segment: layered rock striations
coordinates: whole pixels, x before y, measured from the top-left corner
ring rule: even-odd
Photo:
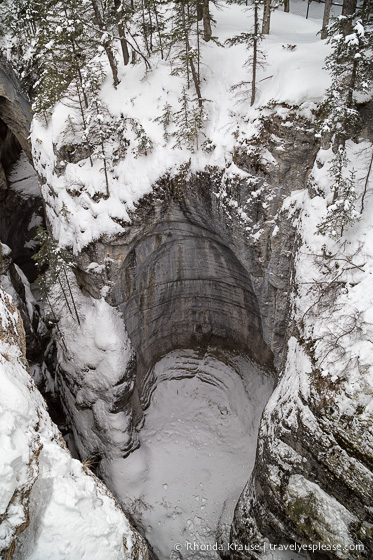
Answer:
[[[99,466],[101,457],[125,456],[138,445],[137,432],[157,381],[157,362],[173,350],[185,349],[222,356],[225,351],[246,355],[277,375],[279,381],[262,418],[255,469],[237,505],[230,540],[238,546],[229,553],[233,560],[250,557],[238,549],[251,542],[322,544],[324,558],[365,559],[371,556],[372,446],[369,433],[372,422],[368,398],[363,406],[355,393],[350,395],[348,384],[327,385],[317,367],[311,337],[305,335],[291,305],[309,279],[297,275],[298,255],[308,247],[301,233],[301,221],[313,212],[303,201],[321,198],[317,185],[307,182],[318,151],[311,120],[295,108],[281,107],[281,115],[267,111],[261,134],[253,147],[240,137],[227,168],[211,167],[192,173],[188,163],[158,179],[151,193],[141,198],[118,234],[103,236],[80,251],[75,279],[71,277],[72,291],[81,317],[79,324],[62,300],[54,308],[59,324],[59,368],[56,381],[74,433],[77,450],[82,458],[91,457],[94,465]],[[338,394],[344,406],[330,407],[331,394]],[[54,146],[56,162],[64,159],[64,146]],[[20,559],[34,537],[25,538],[19,549]],[[48,180],[41,162],[38,171],[47,190]],[[11,118],[3,139],[10,146]],[[358,391],[369,396],[369,389],[362,384]],[[6,547],[11,551],[15,528]],[[296,193],[305,193],[302,201]],[[65,172],[59,167],[56,176]],[[103,328],[110,333],[105,339]]]
[[[268,367],[273,363],[279,375],[278,385],[264,414],[260,431],[256,465],[251,479],[241,497],[236,510],[231,539],[238,549],[250,541],[323,545],[321,554],[329,558],[369,558],[371,537],[371,444],[365,430],[372,422],[367,412],[346,427],[352,418],[329,412],[325,399],[325,383],[320,381],[310,353],[290,315],[290,303],[296,275],[295,258],[303,240],[299,234],[301,206],[296,193],[307,193],[307,181],[317,153],[310,123],[295,112],[289,115],[293,126],[282,127],[281,119],[274,117],[267,123],[267,160],[254,156],[240,147],[235,154],[235,165],[225,170],[213,168],[194,174],[185,169],[177,176],[161,178],[151,194],[141,200],[123,234],[94,243],[81,253],[78,280],[84,291],[96,298],[105,293],[110,304],[120,308],[136,355],[136,363],[133,367],[134,390],[131,396],[134,424],[139,423],[156,381],[152,366],[166,353],[178,347],[205,348],[210,345],[242,351]],[[231,558],[248,558],[248,552],[231,551]],[[356,441],[364,440],[363,450],[359,450]],[[310,186],[311,200],[316,191]]]
[[[14,261],[23,271],[32,282],[37,276],[35,265],[31,258],[35,251],[36,244],[33,240],[36,234],[36,227],[43,223],[44,216],[41,195],[36,174],[32,166],[31,145],[29,138],[29,131],[31,119],[31,105],[9,63],[0,57],[0,240],[11,247]]]

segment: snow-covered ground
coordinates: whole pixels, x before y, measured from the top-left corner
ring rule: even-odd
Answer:
[[[113,88],[109,73],[102,87],[101,96],[113,116],[131,118],[140,122],[153,144],[153,150],[139,154],[133,131],[129,129],[126,134],[130,144],[126,154],[109,173],[109,198],[105,197],[106,188],[101,161],[96,160],[91,168],[88,158],[75,163],[58,160],[56,153],[58,149],[72,141],[79,142],[79,138],[72,139],[67,129],[68,114],[75,121],[79,119],[69,103],[58,103],[47,127],[43,119],[34,119],[32,137],[35,166],[48,183],[42,187],[48,215],[55,236],[62,245],[71,245],[76,252],[103,234],[115,234],[121,232],[135,203],[150,190],[157,179],[168,171],[173,172],[182,164],[191,160],[191,170],[196,171],[210,164],[225,167],[231,162],[238,130],[248,139],[257,134],[260,110],[264,106],[282,103],[295,104],[308,113],[321,101],[330,81],[328,73],[323,68],[325,58],[331,49],[320,37],[322,8],[312,2],[310,18],[277,10],[272,15],[271,32],[260,46],[266,56],[266,64],[258,73],[258,88],[254,107],[250,108],[249,95],[241,102],[230,88],[240,82],[251,78],[243,66],[248,54],[243,45],[227,48],[211,42],[202,46],[202,94],[205,99],[206,125],[201,140],[208,139],[215,147],[209,154],[201,150],[192,155],[188,149],[175,149],[172,137],[166,142],[163,136],[163,127],[156,119],[161,116],[166,102],[174,113],[180,109],[179,100],[184,82],[181,77],[170,75],[170,63],[152,56],[152,70],[144,74],[143,65],[119,67],[121,81],[117,89]],[[253,28],[253,14],[243,6],[222,4],[213,14],[217,21],[215,32],[222,46],[226,39]],[[294,3],[299,12],[306,3],[299,0]],[[57,162],[60,172],[55,170]],[[169,132],[174,130],[172,123]]]
[[[284,202],[285,206],[297,205],[301,210],[299,228],[303,243],[298,253],[296,264],[298,292],[294,299],[294,315],[307,341],[311,343],[315,366],[326,383],[325,398],[338,405],[339,415],[349,408],[352,415],[356,407],[361,405],[367,418],[371,415],[373,388],[373,303],[371,291],[373,268],[373,225],[372,221],[373,199],[371,195],[373,177],[369,170],[373,149],[372,143],[365,140],[358,143],[347,141],[346,151],[349,162],[345,175],[354,170],[357,199],[356,208],[360,215],[355,224],[346,227],[338,240],[317,234],[317,227],[326,216],[327,206],[332,203],[333,195],[331,188],[334,180],[329,171],[333,154],[331,149],[319,151],[311,177],[318,194],[312,198],[306,190],[298,192]],[[365,188],[366,193],[363,206],[362,199]]]
[[[110,486],[123,505],[143,527],[147,538],[160,558],[166,559],[179,543],[183,560],[220,558],[211,548],[217,541],[217,526],[228,531],[223,537],[227,541],[234,508],[253,467],[255,457],[257,434],[262,411],[273,388],[274,380],[249,361],[235,358],[237,368],[225,364],[209,354],[202,358],[192,351],[175,351],[161,360],[155,368],[156,377],[161,379],[154,393],[145,417],[145,423],[139,434],[141,446],[127,458],[108,462],[103,467]],[[194,547],[189,551],[187,542]]]

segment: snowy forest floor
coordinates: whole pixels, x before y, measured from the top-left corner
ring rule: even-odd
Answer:
[[[249,55],[244,45],[222,48],[226,40],[251,29],[253,22],[252,10],[236,4],[223,5],[212,13],[217,22],[216,29],[218,44],[210,42],[202,46],[202,93],[205,100],[206,121],[200,140],[206,140],[215,148],[211,151],[199,150],[192,154],[186,147],[175,147],[174,136],[176,123],[171,123],[166,141],[163,127],[159,120],[167,103],[173,114],[181,109],[179,101],[183,86],[183,77],[170,74],[170,62],[155,57],[151,71],[145,73],[142,65],[128,66],[120,70],[120,84],[114,89],[108,74],[101,88],[100,95],[111,115],[140,122],[153,145],[153,149],[144,153],[138,150],[138,142],[129,128],[126,133],[131,144],[124,157],[109,171],[108,180],[109,197],[105,197],[105,182],[103,177],[102,162],[98,160],[91,166],[88,159],[76,163],[59,160],[55,152],[70,143],[79,143],[79,116],[68,99],[57,103],[47,127],[43,119],[34,118],[32,137],[35,166],[48,183],[41,188],[53,234],[62,246],[72,246],[75,253],[102,235],[114,235],[122,232],[140,198],[150,192],[156,181],[166,173],[177,173],[181,166],[189,162],[191,172],[199,171],[209,165],[229,168],[237,142],[249,142],[260,134],[260,119],[278,111],[287,127],[285,114],[281,113],[282,104],[295,105],[301,114],[313,120],[312,111],[322,99],[330,81],[330,76],[324,68],[325,57],[330,53],[330,46],[320,39],[324,3],[312,2],[309,12],[309,20],[305,18],[307,2],[300,0],[292,0],[290,14],[277,9],[272,15],[270,33],[260,45],[266,62],[258,71],[255,106],[250,107],[248,92],[238,97],[232,86],[250,79],[250,71],[243,66]],[[66,125],[68,121],[74,124],[74,138]],[[338,14],[341,8],[333,6],[334,13]],[[65,169],[62,174],[56,171],[56,167]]]

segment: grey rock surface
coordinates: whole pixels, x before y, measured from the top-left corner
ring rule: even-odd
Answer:
[[[151,374],[152,368],[162,356],[177,348],[189,348],[202,351],[211,346],[242,352],[270,370],[279,369],[284,359],[284,349],[287,332],[292,264],[296,249],[296,231],[291,219],[281,211],[282,202],[292,189],[304,187],[316,150],[313,136],[288,128],[286,140],[293,149],[285,154],[272,145],[273,152],[280,162],[258,164],[256,158],[237,152],[237,164],[245,168],[245,173],[215,168],[193,175],[186,165],[176,177],[165,176],[158,181],[152,192],[141,200],[123,234],[113,238],[103,238],[87,247],[79,257],[78,281],[83,291],[95,297],[100,297],[102,288],[109,289],[107,299],[110,304],[120,309],[136,355],[133,371],[135,385],[133,394],[124,396],[124,401],[131,399],[135,425],[140,422],[156,381]],[[98,263],[105,266],[92,270],[91,263]],[[301,157],[307,162],[300,167],[298,163]],[[281,126],[275,120],[273,126]]]
[[[254,472],[238,503],[231,538],[239,545],[251,540],[268,538],[272,542],[324,542],[337,537],[321,512],[325,500],[334,505],[341,520],[345,520],[344,531],[366,546],[365,558],[369,557],[372,520],[370,511],[372,454],[370,439],[364,451],[358,451],[358,442],[367,426],[357,418],[350,427],[319,409],[322,388],[315,386],[309,396],[301,395],[297,387],[288,388],[283,377],[287,342],[294,330],[289,316],[294,260],[298,246],[294,208],[283,210],[282,203],[289,194],[305,187],[317,150],[311,123],[294,112],[287,117],[292,126],[283,127],[281,119],[275,115],[264,122],[262,144],[272,156],[264,161],[259,151],[248,153],[244,145],[234,153],[235,169],[208,168],[193,175],[186,164],[176,176],[161,177],[150,194],[141,199],[123,233],[113,238],[105,237],[87,247],[79,256],[77,278],[82,291],[97,299],[104,294],[108,302],[121,311],[134,351],[126,376],[132,381],[113,391],[112,414],[122,411],[132,415],[128,430],[141,429],[141,421],[156,382],[153,366],[170,351],[180,348],[202,351],[212,347],[244,354],[280,376],[272,404],[263,417]],[[72,418],[79,405],[75,396],[85,388],[77,385],[71,372],[67,375],[60,370],[61,383],[69,397],[64,405]],[[294,489],[302,484],[305,488],[304,499],[299,500]],[[231,559],[251,558],[249,553],[233,553]],[[127,454],[136,444],[129,433],[129,444],[123,451]],[[328,551],[326,558],[349,558]],[[289,425],[289,416],[297,417],[297,424]],[[88,401],[84,406],[88,416],[91,407]]]

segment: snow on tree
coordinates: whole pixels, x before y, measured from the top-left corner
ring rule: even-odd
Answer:
[[[355,96],[369,93],[372,74],[371,52],[372,48],[372,27],[369,14],[363,10],[361,14],[355,12],[335,18],[327,28],[328,40],[333,49],[331,54],[326,60],[326,67],[329,71],[333,82],[326,93],[326,97],[321,107],[321,114],[323,118],[320,123],[318,135],[324,140],[324,144],[331,143],[335,154],[330,170],[333,181],[331,189],[333,193],[333,203],[328,207],[327,216],[318,227],[318,231],[335,239],[341,236],[345,227],[352,224],[360,217],[355,208],[357,197],[355,189],[355,178],[353,172],[348,172],[348,164],[345,145],[347,139],[352,137],[360,119]]]
[[[198,105],[198,100],[189,98],[185,86],[179,99],[181,106],[179,111],[175,112],[173,116],[176,127],[176,131],[173,135],[175,139],[175,148],[181,148],[186,147],[193,152],[199,149],[200,145],[200,136],[204,127],[206,117],[203,108]]]
[[[360,217],[359,212],[355,209],[357,198],[357,194],[355,188],[355,171],[348,171],[348,163],[345,147],[341,145],[338,149],[329,171],[329,174],[332,180],[331,191],[333,194],[333,202],[328,206],[327,213],[324,219],[317,227],[318,233],[326,235],[337,241],[343,234],[344,229],[348,226],[354,224]]]

